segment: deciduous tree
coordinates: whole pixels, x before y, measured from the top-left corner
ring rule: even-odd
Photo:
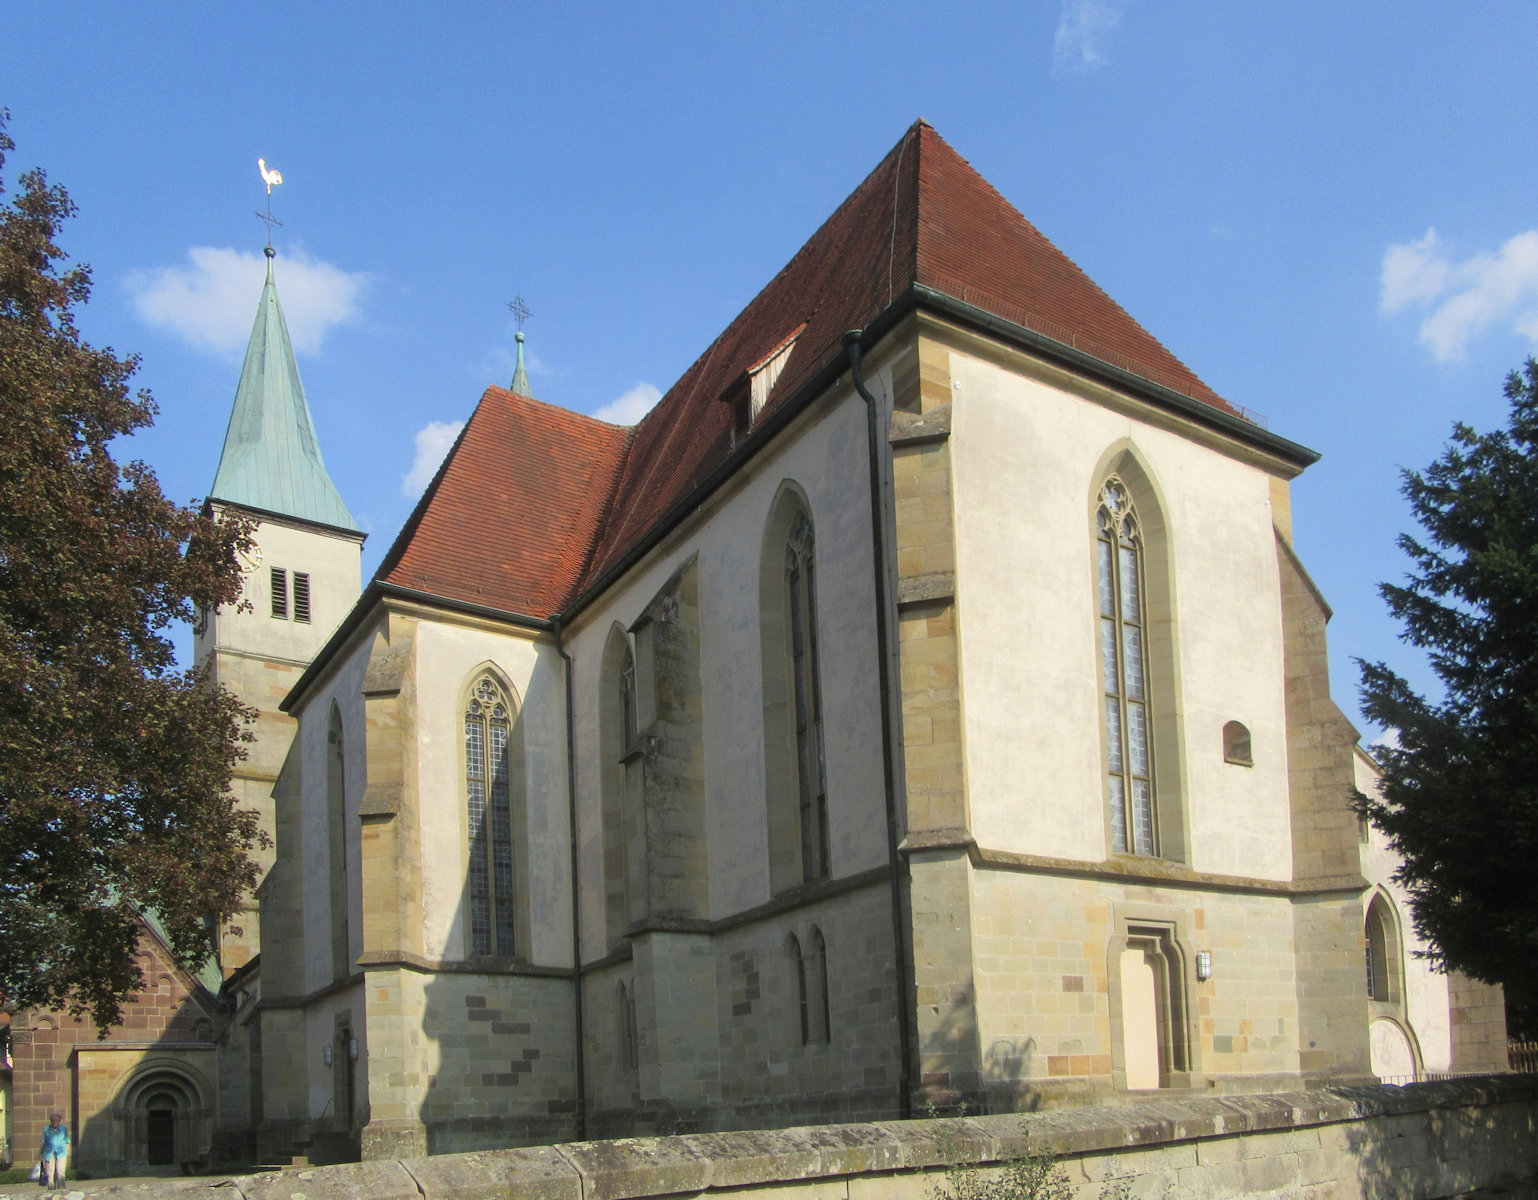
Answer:
[[[145,464],[116,462],[110,444],[152,422],[156,406],[147,392],[129,390],[138,360],[84,343],[73,318],[90,293],[90,270],[67,260],[56,239],[74,207],[64,189],[31,170],[0,212],[0,870],[0,999],[14,1007],[67,1005],[106,1026],[119,1020],[121,1001],[142,983],[135,954],[142,911],[152,911],[179,958],[190,965],[207,960],[212,924],[233,917],[256,875],[248,851],[257,835],[255,818],[235,807],[227,791],[244,734],[245,712],[232,696],[177,668],[169,630],[200,607],[236,602],[240,592],[234,553],[248,531],[168,500]],[[0,168],[13,148],[0,111]]]
[[[1507,427],[1485,435],[1459,423],[1446,450],[1425,472],[1404,471],[1403,491],[1424,534],[1398,539],[1413,566],[1406,583],[1380,589],[1407,642],[1426,651],[1445,695],[1429,700],[1383,662],[1361,664],[1363,709],[1371,719],[1398,735],[1375,751],[1384,769],[1380,797],[1358,796],[1358,806],[1404,858],[1395,878],[1410,892],[1415,929],[1428,943],[1432,961],[1489,983],[1503,983],[1513,997],[1538,997],[1538,363],[1531,359],[1505,383],[1511,413]]]

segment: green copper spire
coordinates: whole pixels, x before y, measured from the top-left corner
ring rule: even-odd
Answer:
[[[275,253],[269,245],[267,273],[210,499],[351,530],[359,529],[327,472],[275,287],[272,262]]]
[[[511,391],[520,395],[532,397],[529,379],[525,368],[523,346],[525,339],[524,331],[520,330],[516,333],[517,349],[517,363],[511,386]]]

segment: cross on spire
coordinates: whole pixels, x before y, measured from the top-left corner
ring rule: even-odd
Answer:
[[[506,304],[517,322],[518,327],[515,337],[517,344],[517,358],[514,376],[511,385],[511,390],[521,395],[528,396],[533,395],[525,366],[523,345],[525,340],[525,335],[522,328],[525,320],[533,314],[520,294]]]
[[[273,227],[283,227],[283,223],[272,215],[270,207],[265,212],[259,211],[254,215],[267,226],[267,248],[271,250],[271,235]]]
[[[280,172],[267,166],[264,158],[259,158],[258,163],[261,176],[266,186],[267,202],[266,211],[254,214],[267,226],[267,244],[266,251],[269,258],[273,257],[271,235],[273,226],[283,227],[283,223],[273,216],[271,209],[271,199],[273,187],[283,184],[284,180]]]

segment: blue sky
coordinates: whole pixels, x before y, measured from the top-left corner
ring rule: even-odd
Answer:
[[[1537,7],[1529,3],[1220,3],[1096,0],[985,3],[422,5],[67,5],[11,0],[0,20],[0,98],[18,146],[6,173],[41,164],[81,205],[63,245],[95,270],[96,292],[80,323],[90,340],[137,352],[162,413],[123,453],[148,460],[173,498],[192,501],[210,486],[260,282],[260,155],[287,177],[273,197],[282,294],[329,468],[365,530],[370,573],[410,509],[413,469],[490,384],[511,378],[511,297],[526,298],[530,378],[538,397],[585,412],[634,413],[680,374],[921,115],[1020,210],[1216,390],[1325,457],[1294,485],[1296,544],[1336,614],[1330,628],[1336,700],[1356,714],[1354,657],[1385,658],[1425,679],[1375,592],[1406,569],[1393,539],[1409,525],[1396,471],[1432,461],[1456,419],[1489,429],[1504,420],[1503,376],[1538,345]]]

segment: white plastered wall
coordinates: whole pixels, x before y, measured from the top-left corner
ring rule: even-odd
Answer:
[[[1116,410],[1089,393],[1076,394],[953,350],[953,470],[967,779],[974,835],[984,847],[1082,860],[1101,861],[1107,852],[1094,582],[1093,500],[1105,458],[1120,448],[1133,452],[1165,507],[1178,647],[1179,690],[1184,712],[1184,760],[1190,866],[1202,871],[1272,879],[1291,877],[1280,595],[1267,472],[1172,429]],[[1252,733],[1254,767],[1225,764],[1221,731],[1228,720],[1242,721]]]
[[[473,673],[488,662],[514,691],[524,751],[532,944],[526,957],[538,965],[559,966],[571,964],[570,887],[563,664],[551,643],[536,644],[531,634],[465,626],[446,613],[441,620],[419,619],[414,642],[419,814],[423,876],[423,949],[427,957],[455,960],[465,957],[464,891],[468,857],[467,817],[463,793],[461,708]],[[334,666],[303,698],[301,733],[305,844],[320,851],[306,854],[305,912],[328,912],[329,881],[325,878],[326,814],[326,742],[332,701],[337,701],[343,719],[350,879],[352,883],[351,950],[354,957],[362,953],[358,806],[368,782],[362,685],[373,647],[373,629],[355,636]],[[330,981],[329,941],[317,936],[307,941],[306,982],[311,989]]]
[[[605,949],[601,848],[599,703],[600,669],[605,643],[615,622],[628,629],[676,570],[697,553],[711,917],[720,918],[769,900],[759,619],[759,571],[765,528],[783,481],[792,480],[806,495],[815,532],[818,612],[833,876],[846,876],[886,862],[880,714],[878,702],[865,416],[863,403],[846,388],[835,404],[825,399],[733,479],[701,512],[580,615],[567,645],[575,664],[575,711],[581,860],[584,958],[600,957]]]
[[[1400,936],[1405,996],[1405,1012],[1422,1056],[1422,1069],[1433,1072],[1450,1070],[1451,1060],[1450,995],[1447,977],[1433,971],[1425,960],[1414,956],[1426,946],[1413,930],[1407,893],[1390,878],[1400,861],[1378,829],[1369,827],[1367,838],[1361,845],[1361,872],[1375,890],[1380,888],[1392,900]],[[1377,768],[1368,756],[1359,752],[1355,757],[1355,786],[1365,794],[1376,795],[1379,778]],[[1375,891],[1369,891],[1362,902],[1364,915]]]
[[[419,621],[416,636],[416,706],[423,885],[423,938],[426,957],[456,960],[467,957],[467,913],[464,895],[468,858],[468,820],[463,790],[463,704],[478,668],[490,663],[515,692],[518,733],[522,736],[531,943],[524,957],[543,967],[571,965],[570,833],[566,763],[564,665],[553,644],[519,632],[502,633],[451,621]]]

